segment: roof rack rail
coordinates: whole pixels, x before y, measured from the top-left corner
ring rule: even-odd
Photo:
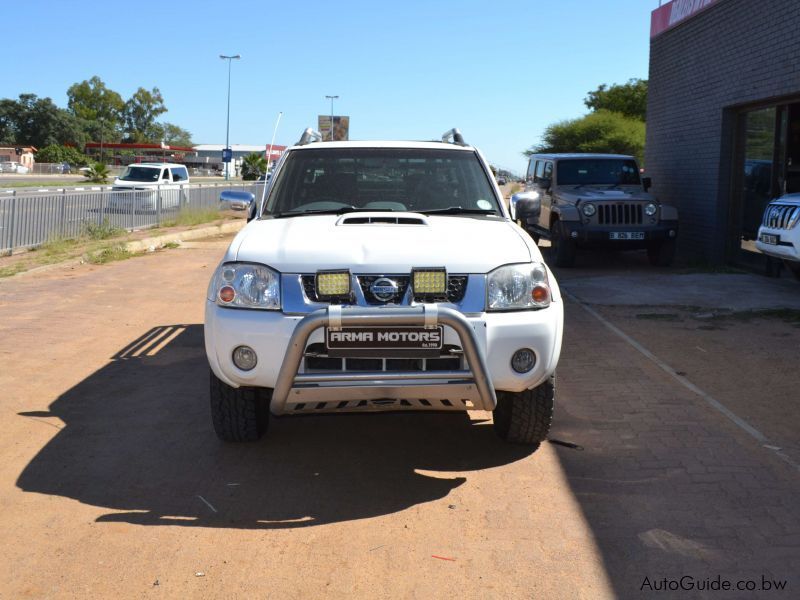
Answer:
[[[445,132],[442,136],[442,142],[447,143],[451,142],[460,145],[464,146],[468,144],[466,144],[462,135],[458,128],[454,128]]]
[[[296,145],[301,146],[306,145],[312,142],[318,142],[323,140],[323,137],[321,133],[311,128],[306,128],[303,133],[300,139]]]

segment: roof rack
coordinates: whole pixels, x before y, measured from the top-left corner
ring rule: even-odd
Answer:
[[[303,133],[300,139],[296,145],[301,146],[306,145],[313,142],[319,142],[323,140],[323,137],[321,133],[311,128],[306,128]]]
[[[463,146],[467,146],[462,135],[458,128],[454,128],[445,132],[442,136],[442,143],[449,143],[451,142]]]

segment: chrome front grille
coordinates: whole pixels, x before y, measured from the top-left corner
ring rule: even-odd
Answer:
[[[361,292],[367,305],[382,305],[390,303],[401,304],[410,284],[410,275],[357,275],[356,277]],[[459,303],[464,299],[467,289],[468,275],[448,275],[448,288],[446,294],[439,298],[428,299],[428,301]],[[388,299],[377,299],[370,288],[375,281],[382,278],[388,278],[395,282],[398,288],[397,294]],[[307,299],[313,302],[322,302],[317,295],[315,284],[315,275],[302,275],[301,280],[304,292]]]
[[[617,203],[596,203],[598,219],[599,225],[639,225],[643,224],[643,209],[641,204]]]
[[[800,218],[800,206],[776,204],[771,204],[766,208],[763,220],[763,226],[773,229],[790,229]]]

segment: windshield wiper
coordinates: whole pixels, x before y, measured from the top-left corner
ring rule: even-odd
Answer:
[[[492,214],[497,215],[497,211],[493,209],[479,209],[465,208],[458,206],[450,206],[450,207],[438,209],[418,210],[414,212],[425,214],[436,214],[440,215],[459,214],[478,214],[487,215]]]
[[[337,215],[355,212],[393,212],[393,209],[387,209],[357,208],[348,206],[335,209],[326,209],[302,211],[288,211],[280,213],[277,213],[270,215],[274,218],[285,218],[299,216],[321,215],[330,214]]]

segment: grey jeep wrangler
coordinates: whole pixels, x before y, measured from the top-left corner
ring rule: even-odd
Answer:
[[[648,191],[651,186],[650,178],[640,176],[640,170],[633,156],[605,154],[535,154],[530,157],[524,191],[512,196],[510,204],[511,215],[537,242],[541,238],[549,239],[552,245],[551,256],[556,265],[562,267],[573,266],[578,248],[598,246],[622,250],[646,249],[650,263],[655,266],[668,266],[674,258],[678,226],[678,213],[674,207],[662,204]]]

